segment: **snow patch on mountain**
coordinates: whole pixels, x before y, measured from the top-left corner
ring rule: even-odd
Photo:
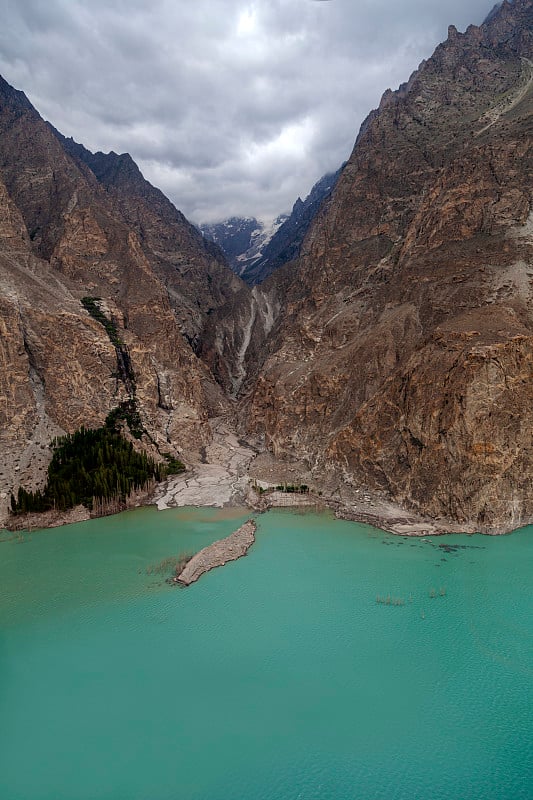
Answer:
[[[288,214],[283,214],[271,221],[259,221],[254,218],[241,218],[233,217],[223,222],[199,226],[202,234],[208,239],[216,243],[225,254],[232,269],[240,276],[249,265],[262,257],[263,251],[284,222],[288,219]]]

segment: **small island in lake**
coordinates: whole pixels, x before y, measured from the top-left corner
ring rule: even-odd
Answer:
[[[180,573],[175,575],[174,582],[187,586],[197,581],[204,573],[216,567],[225,565],[229,561],[237,560],[246,554],[255,540],[256,524],[254,520],[250,519],[239,528],[227,537],[217,541],[197,553],[186,565]]]

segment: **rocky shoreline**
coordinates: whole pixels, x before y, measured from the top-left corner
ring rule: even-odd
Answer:
[[[202,459],[190,464],[186,472],[158,484],[150,495],[140,493],[134,497],[127,507],[155,504],[159,510],[183,506],[246,507],[260,513],[271,508],[304,508],[317,511],[331,509],[339,518],[368,524],[397,535],[418,537],[454,533],[498,535],[506,534],[533,521],[519,519],[515,525],[499,529],[490,528],[482,529],[470,523],[459,523],[449,519],[431,519],[404,508],[365,488],[356,488],[342,483],[334,477],[327,476],[321,485],[303,462],[284,461],[261,449],[258,442],[239,439],[228,419],[220,417],[211,421],[213,436],[211,443],[206,447]],[[49,512],[21,516],[8,520],[6,527],[12,530],[54,527],[91,518],[89,511],[81,506],[66,512]],[[311,490],[305,494],[276,491],[279,484],[307,484]]]
[[[35,529],[40,529],[60,527],[64,525],[85,521],[91,518],[90,512],[84,505],[79,505],[66,511],[62,511],[52,510],[38,513],[32,512],[9,517],[3,525],[5,529],[13,532],[22,531],[31,531]]]
[[[304,508],[317,511],[331,509],[338,518],[364,523],[401,536],[416,536],[441,535],[449,533],[507,533],[511,531],[480,531],[472,525],[462,525],[446,519],[433,520],[406,509],[369,490],[345,485],[329,475],[320,486],[304,462],[284,461],[261,449],[255,443],[239,439],[226,421],[221,418],[215,421],[213,442],[206,450],[205,462],[191,464],[188,472],[169,480],[157,488],[153,500],[160,510],[171,507],[192,506],[245,506],[259,512],[274,508]],[[307,484],[310,488],[309,493],[304,494],[275,491],[278,484]]]
[[[255,541],[255,535],[257,527],[254,520],[250,519],[239,528],[227,537],[217,541],[200,551],[190,559],[183,569],[174,577],[173,582],[184,586],[188,586],[195,582],[204,574],[212,569],[245,556],[251,546]]]

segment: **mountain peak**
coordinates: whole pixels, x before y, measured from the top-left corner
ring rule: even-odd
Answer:
[[[12,86],[0,75],[0,97],[5,105],[9,105],[13,109],[18,108],[22,110],[31,111],[38,116],[38,114],[27,97],[24,92],[16,89]]]

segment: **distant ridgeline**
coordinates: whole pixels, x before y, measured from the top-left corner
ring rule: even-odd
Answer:
[[[245,282],[251,286],[261,283],[278,268],[298,257],[303,240],[313,220],[324,202],[333,190],[345,165],[343,164],[336,172],[324,175],[312,188],[305,200],[297,199],[290,214],[282,214],[268,227],[254,218],[245,218],[233,217],[223,222],[199,226],[200,230],[207,239],[215,242],[225,254],[231,267]]]
[[[48,469],[47,483],[44,489],[33,492],[20,487],[16,498],[11,495],[11,510],[14,515],[29,512],[42,512],[54,509],[63,511],[80,504],[95,512],[105,513],[108,503],[123,504],[132,491],[148,486],[155,481],[160,481],[170,474],[176,474],[186,469],[182,463],[168,454],[163,454],[166,463],[158,464],[143,452],[137,452],[129,441],[125,439],[115,426],[120,419],[128,420],[128,409],[120,407],[109,414],[103,427],[96,429],[80,429],[74,433],[55,439],[52,443],[54,453]]]

